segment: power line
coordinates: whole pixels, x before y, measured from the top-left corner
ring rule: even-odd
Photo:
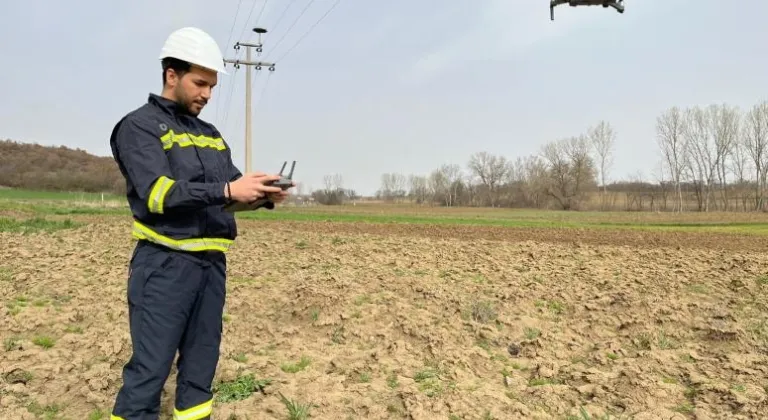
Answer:
[[[253,66],[258,70],[263,66],[267,66],[271,72],[275,70],[274,63],[268,63],[260,61],[251,61],[251,48],[255,48],[259,55],[262,49],[261,34],[266,33],[266,29],[260,28],[253,28],[253,31],[259,35],[259,39],[257,43],[241,42],[237,42],[236,49],[242,47],[246,47],[246,59],[243,61],[236,58],[232,59],[224,59],[225,63],[231,63],[237,68],[242,65],[246,66],[245,103],[245,115],[246,119],[245,130],[245,172],[251,172],[252,150],[251,106],[252,107],[251,89],[252,91],[253,80],[251,75]]]
[[[315,0],[310,0],[298,16],[291,25],[273,47],[273,50],[284,40],[286,36],[290,31],[296,24],[308,9]]]
[[[258,109],[258,107],[261,103],[263,99],[268,86],[272,76],[273,72],[270,71],[267,75],[267,78],[260,92],[260,94],[258,99],[254,107],[254,110]],[[254,86],[255,84],[255,77],[254,79]]]
[[[224,125],[228,119],[229,111],[231,108],[231,103],[234,87],[234,80],[232,84],[228,98],[226,102],[224,114]],[[248,24],[255,9],[257,4],[257,0],[254,0],[241,32],[240,39],[242,39],[248,26]],[[257,15],[256,23],[260,20],[267,4],[268,0],[264,0],[258,16]],[[240,49],[236,44],[235,49],[235,55],[234,59],[237,60],[240,53]],[[238,13],[235,18],[232,28],[234,29],[234,27],[242,0],[239,1],[238,8]],[[231,40],[231,32],[229,37],[226,45],[228,45]],[[235,66],[235,74],[237,71],[239,66]],[[217,117],[218,115],[218,102],[217,104]]]
[[[230,41],[231,41],[235,26],[236,26],[237,17],[239,16],[239,11],[242,4],[243,0],[239,0],[232,26],[231,25],[230,33],[226,42],[224,45],[229,45]]]
[[[316,27],[334,10],[341,0],[336,0],[334,4],[330,7],[328,11],[324,14],[304,33],[295,44],[284,53],[279,59],[275,60],[275,62],[279,62],[287,56],[292,50],[296,48],[307,35],[312,32],[312,30]]]
[[[263,14],[267,4],[268,0],[264,0],[264,2],[258,16],[257,16],[256,20],[253,25],[253,26],[257,26]]]
[[[229,111],[231,108],[230,104],[232,99],[235,83],[235,81],[234,77],[236,76],[239,69],[240,68],[236,67],[233,75],[231,75],[230,80],[231,80],[229,94],[226,101],[227,105],[224,111],[224,117],[223,124],[226,124],[229,115]]]
[[[290,7],[297,0],[291,0],[283,10],[283,11],[273,27],[273,30],[278,27],[281,22],[285,16],[287,11]],[[266,40],[268,35],[264,37],[266,42]]]
[[[255,112],[258,110],[259,106],[263,100],[266,91],[272,76],[273,72],[270,71],[267,75],[267,79],[265,81],[260,92],[257,100],[253,107],[253,111]],[[238,119],[235,125],[237,127],[240,125],[243,114]],[[255,87],[256,78],[254,76],[252,86]]]
[[[258,1],[254,0],[253,4],[251,8],[240,35],[238,39],[243,39],[244,36],[247,28],[248,28],[250,19],[256,7],[257,2]],[[262,5],[262,12],[264,8],[268,0],[264,0],[264,2]],[[239,52],[240,51],[236,51],[236,57]]]
[[[239,15],[240,8],[242,4],[243,0],[239,0],[235,15],[230,31],[228,38],[225,44],[223,45],[229,45],[230,41],[231,41],[235,26],[236,26],[237,18]],[[222,101],[217,101],[216,108],[216,118],[218,121],[220,105]]]

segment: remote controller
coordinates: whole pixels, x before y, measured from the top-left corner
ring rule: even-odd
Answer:
[[[280,171],[278,174],[281,178],[276,181],[269,182],[268,185],[280,187],[282,190],[286,190],[292,187],[292,178],[295,166],[296,161],[293,161],[290,171],[287,176],[283,176],[283,172],[287,163],[287,160],[282,166]]]
[[[256,210],[264,206],[271,201],[268,198],[264,197],[247,204],[235,202],[225,206],[225,211],[234,212],[249,210]],[[292,179],[296,161],[293,161],[290,171],[287,175],[283,176],[283,172],[287,164],[287,160],[283,165],[278,175],[280,175],[280,179],[275,181],[268,182],[264,185],[276,186],[279,187],[283,190],[287,190],[293,186],[293,182]]]

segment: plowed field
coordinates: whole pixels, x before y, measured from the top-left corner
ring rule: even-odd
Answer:
[[[590,230],[312,222],[240,221],[241,237],[229,255],[229,284],[214,419],[291,419],[284,396],[298,405],[306,404],[315,419],[582,419],[582,411],[596,418],[674,419],[759,419],[768,413],[768,260],[765,238],[722,234]],[[0,233],[0,282],[3,304],[0,326],[0,419],[107,419],[130,351],[126,301],[127,260],[133,248],[128,217],[76,216],[85,226],[45,233]],[[163,397],[163,410],[170,419],[175,381],[172,372]]]

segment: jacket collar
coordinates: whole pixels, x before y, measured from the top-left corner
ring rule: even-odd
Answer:
[[[180,115],[191,116],[187,111],[176,102],[153,93],[149,93],[148,103],[152,104],[160,108],[169,114],[174,115]]]

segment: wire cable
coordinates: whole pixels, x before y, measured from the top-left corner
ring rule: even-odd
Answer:
[[[234,87],[234,81],[231,84],[229,95],[225,107],[223,124],[226,124],[229,115],[229,111],[231,108],[231,103]],[[257,4],[256,0],[254,1],[241,31],[239,39],[242,39],[248,27],[248,23],[255,10]],[[264,0],[260,11],[253,26],[257,25],[262,16],[267,4],[268,0]],[[234,59],[237,60],[241,52],[242,48],[236,50]],[[230,79],[233,80],[237,74],[237,69]],[[238,6],[238,14],[239,12],[240,3]],[[217,107],[217,117],[218,115],[218,105]],[[239,1],[242,3],[242,0]],[[233,27],[234,29],[234,22]],[[230,38],[231,40],[231,33]]]
[[[239,0],[235,15],[230,31],[228,38],[225,44],[225,49],[227,45],[228,46],[231,41],[235,26],[236,26],[237,18],[239,16],[240,10],[243,0]],[[219,112],[222,101],[217,101],[216,108],[216,112],[215,116],[217,121],[219,118]]]
[[[243,39],[244,36],[248,26],[248,24],[254,11],[256,7],[257,1],[254,1],[254,2],[247,17],[240,34],[239,39]],[[264,2],[262,5],[262,13],[265,7],[268,0],[264,0]],[[239,54],[239,49],[238,52]]]
[[[268,75],[260,92],[256,102],[252,107],[252,113],[255,113],[262,101],[272,76],[273,72],[270,71]],[[245,112],[239,116],[235,125],[235,128],[239,130],[242,122],[242,118],[251,118],[252,116],[245,115]],[[255,82],[256,78],[255,76],[251,82],[252,90],[255,86]]]
[[[264,0],[264,2],[258,16],[257,15],[256,21],[255,21],[253,26],[256,27],[262,16],[264,12],[268,0]]]
[[[267,77],[267,78],[260,92],[259,97],[257,101],[254,105],[253,109],[255,112],[259,105],[262,101],[272,76],[273,72],[269,70]],[[254,81],[253,85],[255,85],[255,79],[254,77]]]
[[[293,22],[283,35],[274,46],[270,47],[270,50],[274,51],[277,47],[284,40],[286,36],[306,12],[311,5],[315,0],[310,0],[307,4],[296,19]]]
[[[231,75],[230,78],[232,80],[230,84],[230,89],[228,97],[226,101],[227,105],[224,111],[224,118],[222,124],[223,126],[226,125],[231,107],[231,103],[234,90],[235,82],[238,72],[239,69],[236,68],[234,74]]]
[[[237,18],[239,15],[240,8],[242,4],[243,0],[239,0],[232,26],[231,25],[230,33],[226,42],[226,43],[223,45],[228,46],[232,39],[232,34],[233,36],[235,25],[236,27]]]
[[[287,11],[296,0],[290,0],[287,5],[283,10],[283,11],[280,16],[277,20],[275,24],[273,25],[272,30],[273,30],[279,26],[285,16]],[[267,38],[269,34],[268,34],[264,36],[264,40],[265,42]]]
[[[334,10],[341,0],[336,0],[330,8],[298,39],[296,43],[292,46],[281,56],[275,62],[275,63],[279,62],[283,59],[300,44],[302,40],[303,40]]]

